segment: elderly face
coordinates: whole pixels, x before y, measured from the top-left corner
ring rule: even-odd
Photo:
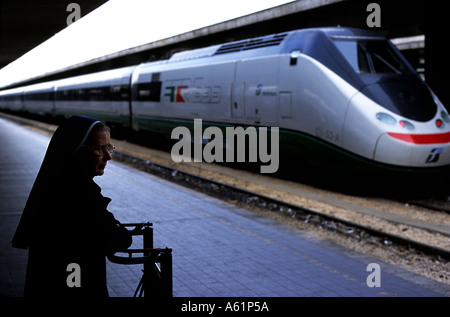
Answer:
[[[112,159],[112,157],[106,147],[111,145],[110,138],[110,133],[106,131],[96,131],[92,136],[92,145],[89,145],[88,148],[92,154],[89,164],[89,168],[91,169],[93,176],[99,176],[103,175],[108,161]]]

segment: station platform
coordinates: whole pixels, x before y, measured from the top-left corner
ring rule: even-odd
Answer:
[[[93,179],[101,186],[103,195],[112,199],[108,209],[123,223],[150,222],[154,223],[154,246],[158,248],[173,248],[173,297],[433,297],[450,296],[450,287],[375,259],[319,239],[305,232],[292,228],[233,205],[113,161],[109,161],[104,175]],[[21,297],[23,292],[27,258],[27,251],[12,248],[10,242],[17,226],[24,206],[48,145],[49,137],[21,126],[0,117],[0,296],[11,297]],[[142,265],[119,265],[107,261],[108,288],[110,297],[132,297],[142,275]],[[366,280],[371,273],[366,269],[371,262],[380,265],[380,287],[369,287]]]

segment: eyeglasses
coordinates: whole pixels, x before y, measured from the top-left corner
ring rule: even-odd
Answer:
[[[115,146],[111,144],[105,144],[107,145],[97,146],[93,146],[83,145],[93,150],[98,152],[97,156],[102,156],[106,154],[106,150],[111,155],[112,155],[115,149]]]

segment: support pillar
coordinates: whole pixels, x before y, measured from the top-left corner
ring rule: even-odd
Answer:
[[[449,86],[450,64],[450,58],[448,52],[448,16],[446,16],[447,9],[444,2],[434,3],[428,5],[426,10],[425,39],[425,80],[444,105],[449,112],[450,110],[450,90]]]

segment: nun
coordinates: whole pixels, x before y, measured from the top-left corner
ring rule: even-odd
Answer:
[[[42,164],[31,191],[12,241],[12,247],[29,250],[24,293],[25,297],[79,297],[96,298],[108,296],[106,277],[106,256],[127,248],[133,243],[129,231],[122,226],[107,209],[110,199],[101,195],[101,188],[93,181],[94,177],[103,175],[108,161],[112,159],[114,147],[110,142],[110,129],[96,119],[80,116],[73,116],[60,125],[51,139]]]

